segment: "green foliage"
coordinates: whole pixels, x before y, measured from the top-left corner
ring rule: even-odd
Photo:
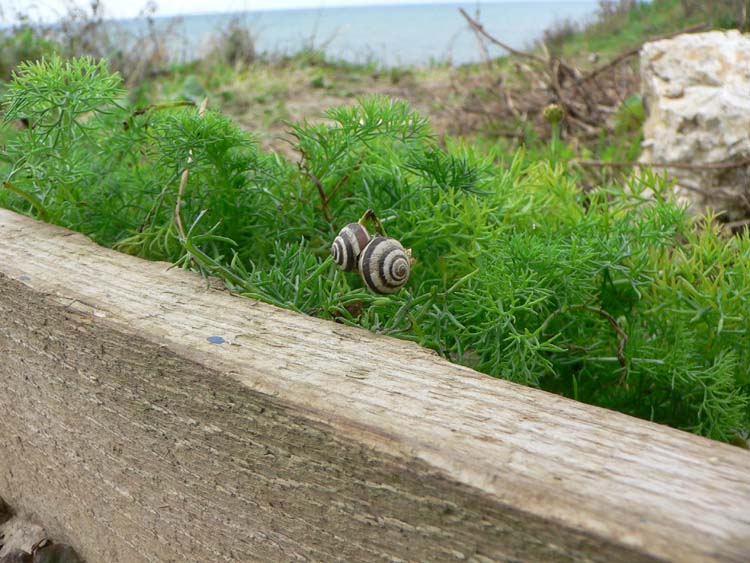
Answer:
[[[684,18],[678,0],[655,0],[651,2],[621,0],[617,2],[602,2],[597,21],[578,32],[560,38],[558,47],[565,57],[574,57],[579,53],[595,53],[606,56],[613,56],[626,49],[636,46],[649,37],[676,31],[683,27],[695,23],[695,19],[688,21]]]
[[[20,61],[36,60],[52,54],[58,46],[46,38],[33,27],[28,25],[22,25],[21,27],[4,29],[0,30],[0,81],[8,81],[11,77],[12,71]]]
[[[354,106],[330,109],[324,122],[292,125],[297,164],[261,151],[255,141],[217,111],[200,115],[191,102],[156,105],[134,111],[123,106],[119,78],[89,60],[51,60],[21,66],[4,99],[6,123],[24,117],[33,126],[16,132],[3,150],[1,205],[88,233],[98,241],[142,257],[169,261],[221,277],[235,292],[294,310],[418,342],[448,358],[488,373],[723,440],[749,429],[750,405],[750,236],[725,238],[710,222],[698,225],[670,200],[666,180],[646,173],[624,186],[602,186],[584,193],[574,172],[565,165],[566,149],[557,139],[540,161],[520,150],[507,165],[497,165],[497,155],[460,142],[438,144],[427,121],[401,102],[385,98],[365,98]],[[366,208],[375,209],[385,230],[411,248],[416,261],[407,287],[390,297],[368,293],[357,275],[340,272],[329,257],[329,247],[339,228],[359,217]],[[625,132],[638,125],[638,100],[619,119]]]
[[[748,14],[748,7],[745,0],[680,0],[680,5],[685,16],[688,17],[699,17],[709,22],[713,26],[724,28],[738,28],[743,31],[747,31],[750,25],[750,14]]]
[[[96,136],[116,107],[116,98],[122,94],[119,77],[110,74],[104,62],[95,64],[89,59],[66,61],[54,57],[44,64],[21,63],[7,91],[4,118],[6,123],[15,120],[25,120],[26,126],[23,131],[11,137],[2,158],[11,165],[4,182],[5,186],[34,206],[37,212],[45,219],[89,231],[87,218],[94,212],[87,206],[93,204],[86,196],[87,187],[97,182],[102,171],[93,155],[107,156],[102,146],[97,143]],[[49,205],[61,202],[65,205]]]
[[[588,53],[595,53],[606,56],[613,56],[650,38],[675,32],[698,23],[705,23],[711,28],[738,28],[746,31],[750,22],[744,0],[653,0],[649,2],[641,0],[601,0],[597,21],[581,29],[576,29],[576,25],[567,25],[563,22],[553,27],[550,36],[554,50],[569,59]]]
[[[5,113],[6,119],[30,118],[30,128],[40,130],[45,138],[51,133],[64,134],[69,130],[81,130],[86,127],[75,119],[86,113],[95,111],[102,113],[106,110],[108,105],[113,105],[116,97],[122,94],[119,77],[109,73],[105,60],[95,64],[92,59],[87,58],[64,61],[54,56],[46,62],[40,64],[32,63],[21,63],[8,89],[7,99],[12,100]]]
[[[614,116],[614,123],[613,132],[607,136],[603,131],[594,150],[599,158],[606,161],[633,162],[637,160],[640,155],[643,136],[642,128],[646,118],[646,113],[641,96],[636,94],[626,98]]]

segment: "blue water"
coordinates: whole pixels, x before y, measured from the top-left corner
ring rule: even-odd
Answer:
[[[258,52],[293,53],[306,46],[322,47],[330,56],[353,62],[376,61],[385,65],[426,65],[440,60],[460,64],[480,61],[482,57],[475,36],[457,10],[460,5],[473,16],[478,2],[455,3],[457,4],[353,7],[247,12],[240,14],[222,14],[185,16],[172,27],[180,39],[174,43],[175,58],[191,59],[207,49],[212,33],[225,27],[233,17],[238,17],[255,33]],[[592,18],[599,3],[595,0],[577,2],[536,2],[480,3],[480,21],[491,34],[515,48],[529,47],[551,24],[567,19],[579,22]],[[490,55],[504,54],[499,48],[490,46]],[[159,27],[167,25],[167,20],[158,18],[156,23]],[[142,25],[132,20],[126,23],[127,27]]]

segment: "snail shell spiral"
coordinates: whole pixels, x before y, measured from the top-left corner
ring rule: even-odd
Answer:
[[[360,272],[367,287],[374,292],[384,294],[396,292],[405,285],[410,275],[411,261],[409,254],[397,240],[378,236],[372,239],[367,245],[360,256],[359,263]]]
[[[360,223],[350,223],[343,228],[335,239],[331,248],[331,254],[338,265],[346,271],[351,271],[356,269],[359,257],[362,251],[368,243],[370,238],[366,229]]]

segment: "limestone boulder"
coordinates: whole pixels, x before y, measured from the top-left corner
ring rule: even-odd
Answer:
[[[645,44],[641,52],[642,89],[648,116],[644,128],[642,163],[680,164],[667,169],[675,180],[675,194],[696,212],[702,212],[709,208],[723,212],[727,222],[750,217],[750,163],[740,166],[735,165],[750,160],[750,35],[744,35],[737,31],[713,32],[681,35],[674,38]]]

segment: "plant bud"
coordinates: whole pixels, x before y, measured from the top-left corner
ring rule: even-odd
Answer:
[[[550,124],[554,125],[559,124],[563,117],[563,112],[562,107],[558,104],[553,103],[546,106],[543,111],[543,116]]]

